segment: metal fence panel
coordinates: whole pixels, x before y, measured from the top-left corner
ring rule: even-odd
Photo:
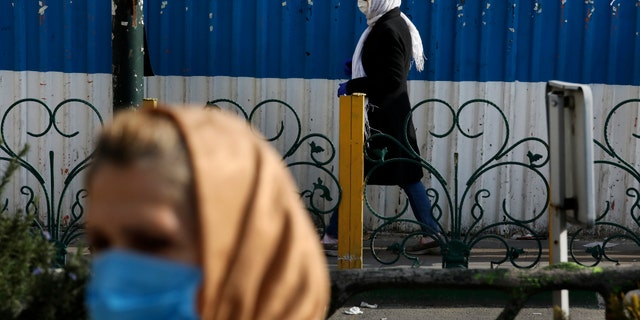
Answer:
[[[414,105],[432,99],[414,111],[422,155],[449,184],[440,186],[432,177],[424,181],[442,196],[447,191],[462,198],[457,201],[465,212],[471,211],[477,194],[486,189],[491,196],[481,197],[484,217],[479,227],[503,220],[506,212],[521,220],[539,216],[547,196],[544,182],[522,166],[497,167],[479,176],[465,195],[466,181],[504,145],[515,147],[500,161],[526,162],[544,155],[544,148],[527,138],[546,139],[544,112],[544,82],[553,79],[591,84],[594,95],[595,137],[605,148],[597,148],[596,159],[614,161],[597,165],[599,210],[613,223],[637,230],[638,157],[637,121],[640,92],[640,1],[568,1],[546,0],[463,1],[403,1],[402,8],[422,33],[427,61],[424,73],[411,72],[410,95]],[[149,53],[156,76],[145,79],[145,95],[166,103],[188,103],[200,106],[217,99],[229,99],[249,110],[261,106],[250,120],[269,138],[276,136],[284,126],[282,137],[273,143],[283,154],[305,134],[322,133],[335,142],[338,130],[336,88],[343,79],[342,64],[350,55],[366,23],[354,4],[338,0],[234,1],[146,0],[145,9]],[[46,180],[52,195],[40,190],[36,197],[42,203],[61,196],[67,169],[78,164],[89,151],[89,138],[100,124],[93,112],[78,102],[66,103],[51,117],[57,105],[71,98],[86,101],[107,121],[111,115],[111,11],[108,1],[0,1],[0,111],[4,115],[17,100],[37,99],[19,104],[8,114],[3,129],[6,144],[15,147],[29,142],[32,147],[28,160]],[[389,216],[401,210],[405,203],[397,188],[370,188],[371,205]],[[5,197],[25,204],[21,186],[42,183],[24,172]],[[298,166],[292,169],[303,190],[328,172],[317,173]],[[383,221],[369,212],[365,219],[366,228],[373,229]],[[546,230],[546,218],[544,214],[530,224],[537,230]],[[81,178],[70,181],[71,195],[81,190]],[[68,212],[75,202],[72,197],[59,200]],[[287,161],[300,161],[309,155],[303,152],[289,156]],[[456,118],[458,123],[446,139],[433,136],[447,132]],[[411,223],[398,223],[395,228],[406,231],[415,227]],[[51,135],[37,139],[28,133],[40,133],[48,128]],[[336,202],[323,199],[317,205],[328,209]],[[66,139],[60,134],[79,131],[82,136]],[[469,214],[462,216],[462,225],[470,226],[473,219]],[[510,236],[520,231],[507,229],[498,231]],[[327,166],[332,173],[336,173],[335,159]],[[444,214],[441,222],[451,224],[451,216]],[[49,151],[54,151],[56,159],[50,161]],[[484,133],[476,139],[469,136]]]

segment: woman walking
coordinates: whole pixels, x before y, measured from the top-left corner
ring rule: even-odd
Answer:
[[[362,13],[366,15],[368,27],[362,34],[354,52],[351,63],[352,79],[339,85],[338,96],[356,93],[365,93],[367,98],[367,136],[380,133],[388,135],[404,145],[400,146],[385,138],[369,139],[366,152],[368,157],[373,158],[377,150],[386,150],[384,159],[402,158],[419,160],[419,152],[413,122],[411,118],[411,106],[408,95],[407,80],[413,61],[418,71],[422,71],[424,67],[424,57],[421,37],[415,26],[400,10],[401,0],[358,0],[358,7]],[[424,254],[429,249],[438,246],[439,228],[431,213],[431,205],[421,180],[423,176],[422,168],[419,164],[407,161],[398,161],[384,164],[374,169],[378,163],[365,158],[365,173],[367,185],[398,185],[404,190],[416,218],[420,223],[424,235],[417,245],[406,249],[409,254]],[[323,243],[329,243],[337,237],[337,215],[333,213]],[[416,155],[405,152],[405,148],[413,150]]]

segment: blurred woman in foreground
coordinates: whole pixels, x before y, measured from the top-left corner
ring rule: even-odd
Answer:
[[[290,175],[277,153],[242,120],[218,110],[191,108],[161,108],[156,110],[119,113],[100,135],[86,183],[89,194],[86,221],[87,233],[95,254],[92,269],[93,274],[87,290],[87,306],[92,319],[324,319],[329,297],[329,282],[327,265],[315,232]]]

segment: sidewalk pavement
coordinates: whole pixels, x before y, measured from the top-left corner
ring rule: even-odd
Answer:
[[[397,320],[429,318],[434,319],[495,319],[502,310],[507,298],[505,294],[495,291],[447,290],[405,290],[392,289],[363,292],[353,297],[328,319],[332,320],[355,319],[393,319]],[[419,266],[411,259],[394,253],[387,249],[394,244],[402,242],[404,235],[394,234],[387,234],[376,237],[373,248],[377,257],[384,262],[398,260],[393,264],[387,264],[377,261],[371,248],[371,242],[366,235],[363,244],[363,269],[397,268],[416,267],[434,269],[442,269],[442,257],[437,249],[432,250],[431,254],[418,256]],[[479,242],[472,250],[469,259],[469,269],[508,268],[517,268],[508,260],[499,264],[494,263],[505,259],[507,250],[500,241],[491,239]],[[515,263],[522,267],[541,268],[549,265],[549,243],[547,239],[539,240],[510,240],[505,241],[512,247],[524,249]],[[570,296],[571,319],[604,319],[604,306],[602,300],[594,292],[577,292],[571,291]],[[634,242],[623,239],[608,243],[606,252],[606,256],[619,262],[604,260],[597,265],[602,267],[625,266],[640,263],[640,247]],[[551,292],[532,297],[516,319],[551,319],[553,314]],[[598,244],[602,245],[601,240],[587,239],[576,239],[572,245],[574,257],[584,265],[592,265],[597,261],[586,250]],[[362,315],[348,315],[344,313],[354,306],[359,307],[362,302],[377,305],[376,309],[361,308]],[[337,270],[337,250],[325,250],[330,270]],[[569,263],[575,261],[569,252]],[[539,249],[541,253],[536,264]]]
[[[415,261],[400,254],[396,254],[388,248],[403,242],[404,234],[383,234],[376,237],[372,251],[370,238],[366,234],[363,243],[363,269],[372,268],[415,267]],[[493,239],[487,239],[477,243],[471,250],[469,258],[469,269],[498,268],[517,268],[508,260],[501,263],[495,263],[505,259],[507,250],[500,241]],[[525,250],[514,263],[520,267],[538,268],[549,265],[549,244],[548,239],[536,240],[523,240],[507,239],[506,243],[513,248],[521,248]],[[640,248],[635,242],[624,239],[619,239],[608,243],[606,250],[607,257],[618,260],[620,265],[626,265],[640,263]],[[576,239],[572,245],[574,255],[576,260],[572,259],[571,252],[569,252],[569,262],[579,262],[587,266],[593,265],[596,261],[586,249],[602,244],[601,240],[593,239]],[[419,263],[418,267],[439,269],[443,267],[439,248],[434,248],[426,255],[415,255]],[[332,248],[325,251],[330,269],[337,269],[337,248]],[[597,266],[614,266],[618,263],[604,259]],[[399,258],[394,264],[385,264],[394,260]],[[537,264],[538,249],[541,253]],[[407,246],[415,242],[408,241]],[[374,256],[378,256],[379,262]]]

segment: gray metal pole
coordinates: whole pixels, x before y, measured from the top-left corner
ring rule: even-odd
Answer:
[[[144,57],[143,0],[112,0],[112,75],[113,97],[113,108],[114,112],[122,109],[131,108],[137,108],[142,107],[144,78]]]

